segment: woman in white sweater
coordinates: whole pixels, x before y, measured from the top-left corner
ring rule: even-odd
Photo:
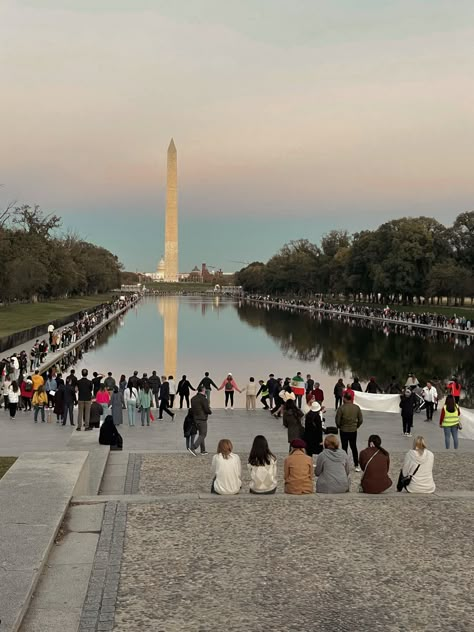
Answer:
[[[212,481],[211,492],[222,495],[233,495],[240,493],[241,483],[241,464],[240,457],[232,452],[233,447],[231,441],[227,439],[221,439],[218,444],[217,453],[213,456],[212,463],[213,483]]]
[[[433,475],[434,454],[427,449],[425,439],[421,436],[417,436],[414,441],[413,445],[413,449],[406,454],[402,470],[403,476],[412,476],[410,483],[404,488],[411,493],[434,493],[436,488]]]
[[[248,469],[251,477],[250,486],[250,493],[257,494],[275,494],[277,486],[277,460],[274,454],[270,450],[266,438],[262,435],[257,435],[254,440],[248,461]]]
[[[139,397],[137,389],[133,385],[130,380],[123,394],[124,400],[124,404],[127,410],[129,426],[135,426],[135,419],[137,407],[138,397]]]

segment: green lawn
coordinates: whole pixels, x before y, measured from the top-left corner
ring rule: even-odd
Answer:
[[[43,324],[47,326],[52,321],[73,314],[82,310],[89,309],[100,303],[110,300],[112,294],[104,294],[91,296],[57,300],[46,302],[40,302],[32,304],[16,304],[0,307],[0,337],[8,335]]]
[[[0,457],[0,479],[1,479],[16,460],[17,457]]]

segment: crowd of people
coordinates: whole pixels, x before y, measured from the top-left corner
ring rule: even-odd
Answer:
[[[290,455],[284,459],[284,492],[288,494],[301,495],[316,493],[331,494],[347,493],[350,489],[350,462],[346,451],[340,447],[339,437],[334,434],[327,434],[324,439],[315,464],[308,450],[308,444],[301,438],[294,438],[290,444]],[[434,455],[428,448],[423,436],[417,436],[414,440],[412,449],[407,452],[396,485],[397,491],[406,491],[410,493],[433,493],[436,487],[433,477]],[[368,445],[360,454],[360,461],[362,472],[358,491],[369,494],[380,494],[390,489],[393,483],[389,476],[390,462],[390,455],[382,446],[380,435],[372,434],[368,440]],[[247,463],[250,479],[249,490],[251,494],[267,495],[275,494],[278,485],[277,468],[277,458],[270,449],[266,438],[262,435],[257,435],[254,439]],[[240,457],[233,450],[232,442],[228,439],[221,439],[218,443],[216,454],[212,458],[211,468],[212,472],[211,493],[222,495],[234,495],[240,493],[242,486],[242,466]]]
[[[355,303],[332,303],[320,300],[289,299],[278,297],[254,295],[247,295],[246,298],[252,301],[285,307],[313,310],[331,313],[393,321],[406,325],[425,325],[433,328],[454,330],[466,333],[474,333],[474,321],[467,317],[454,314],[450,316],[435,313],[402,311],[392,309],[388,306],[367,305]]]
[[[49,353],[54,353],[62,349],[66,349],[88,334],[92,330],[100,324],[110,318],[113,314],[136,301],[136,296],[122,296],[116,299],[99,305],[90,310],[81,312],[75,321],[61,328],[56,326],[52,322],[47,328],[47,335],[41,339],[37,338],[30,350],[22,350],[0,360],[0,375],[2,379],[19,382],[20,377],[39,369],[46,360]]]

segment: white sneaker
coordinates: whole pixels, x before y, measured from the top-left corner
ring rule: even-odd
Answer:
[[[225,410],[228,410],[228,406],[225,406]]]
[[[407,437],[412,437],[412,433],[407,433]]]
[[[355,469],[356,472],[361,472],[361,470],[360,466],[356,466]]]
[[[232,410],[235,408],[232,406],[231,409]]]

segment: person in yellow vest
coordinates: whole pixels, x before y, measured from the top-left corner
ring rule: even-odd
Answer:
[[[454,449],[458,449],[458,430],[462,427],[460,423],[460,410],[453,395],[448,395],[444,406],[440,415],[440,425],[444,431],[446,449],[450,449],[450,438],[453,437]]]

